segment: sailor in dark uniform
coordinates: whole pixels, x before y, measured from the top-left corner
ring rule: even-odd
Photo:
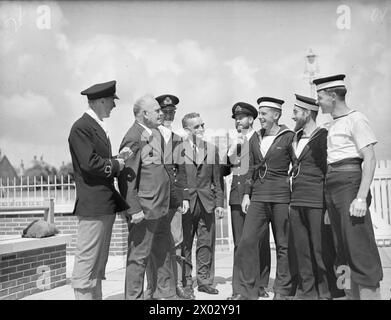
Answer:
[[[242,235],[243,227],[246,215],[242,210],[241,205],[244,195],[245,179],[248,169],[249,141],[254,134],[257,134],[253,128],[253,123],[258,115],[257,109],[253,106],[244,102],[237,102],[232,109],[232,118],[235,119],[235,125],[238,135],[236,139],[232,144],[228,151],[227,157],[228,163],[227,169],[225,170],[224,175],[233,174],[229,200],[234,246],[234,255]],[[270,271],[270,252],[269,229],[268,229],[265,236],[265,241],[263,241],[259,249],[260,263],[260,270],[259,297],[265,298],[270,297],[264,288],[268,287]],[[237,291],[233,285],[233,296],[237,295]]]
[[[291,171],[292,175],[292,188],[290,208],[290,220],[292,233],[297,256],[299,280],[298,287],[295,298],[308,300],[321,299],[331,299],[327,276],[327,272],[322,253],[322,236],[324,232],[324,181],[327,165],[327,130],[316,126],[316,119],[319,107],[314,99],[296,94],[296,99],[293,111],[293,119],[296,123],[295,134],[293,141],[294,156],[295,160]]]
[[[118,157],[112,157],[111,145],[106,127],[103,119],[108,118],[115,105],[114,99],[118,99],[116,92],[116,81],[112,81],[94,85],[80,93],[88,98],[89,109],[73,125],[68,139],[75,177],[77,196],[74,211],[79,221],[77,237],[77,245],[72,280],[72,286],[75,292],[76,299],[85,300],[102,300],[102,293],[101,282],[104,277],[104,272],[108,257],[112,230],[116,212],[120,212],[129,208],[126,202],[114,188],[114,177],[118,177],[125,164],[125,159],[130,156],[130,148],[125,148]]]
[[[325,185],[326,204],[336,244],[337,261],[340,271],[340,278],[350,278],[345,284],[350,284],[350,288],[345,285],[346,293],[353,299],[380,299],[380,289],[379,284],[383,276],[381,261],[375,239],[369,208],[371,201],[370,185],[373,179],[376,163],[374,148],[377,140],[366,118],[362,113],[350,108],[346,105],[345,96],[347,92],[344,80],[346,76],[342,74],[313,80],[318,96],[318,102],[323,112],[331,114],[333,120],[326,126],[328,130],[327,143],[327,160],[328,166]]]
[[[292,140],[295,133],[284,125],[279,125],[278,121],[281,115],[283,100],[266,97],[258,98],[259,112],[259,118],[262,128],[259,135],[253,135],[250,140],[249,151],[249,169],[246,176],[244,196],[242,203],[242,210],[247,213],[241,238],[234,259],[233,281],[239,293],[231,299],[237,300],[244,299],[258,299],[259,269],[259,244],[266,240],[265,236],[271,222],[274,237],[276,244],[277,263],[276,278],[274,284],[274,300],[284,300],[292,294],[293,285],[288,254],[289,230],[289,216],[290,188],[288,173],[290,164],[292,160]]]

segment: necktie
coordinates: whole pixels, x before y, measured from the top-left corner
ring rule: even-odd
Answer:
[[[193,160],[198,166],[197,152],[196,148],[197,148],[195,144],[193,146]]]

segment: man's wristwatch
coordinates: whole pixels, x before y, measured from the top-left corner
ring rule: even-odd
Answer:
[[[364,203],[366,202],[366,199],[362,198],[356,198],[357,202]]]

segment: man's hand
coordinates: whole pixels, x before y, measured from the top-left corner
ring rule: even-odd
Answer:
[[[124,169],[125,165],[125,160],[121,158],[117,158],[116,160],[117,160],[119,164],[120,170],[121,171]]]
[[[129,157],[131,157],[133,153],[131,149],[128,147],[124,147],[120,152],[118,156],[118,158],[120,158],[126,161]]]
[[[218,219],[222,219],[224,216],[224,209],[221,207],[216,207],[215,210],[215,215],[216,215]]]
[[[354,199],[350,206],[350,216],[360,217],[364,217],[367,211],[367,205],[366,200],[361,200],[361,201],[356,198],[357,199]]]
[[[248,194],[245,194],[242,201],[241,208],[242,206],[242,211],[246,214],[247,214],[248,208],[250,204],[250,198]]]
[[[131,223],[137,224],[138,223],[142,221],[145,217],[144,213],[143,211],[139,211],[141,212],[132,215],[131,218]]]
[[[190,207],[189,200],[183,200],[182,210],[182,214],[186,214],[188,211]]]
[[[230,147],[229,146],[228,155],[229,157],[233,155],[234,154],[236,154],[237,150],[237,145],[239,144],[243,145],[244,143],[244,137],[240,132],[238,135],[233,141]]]

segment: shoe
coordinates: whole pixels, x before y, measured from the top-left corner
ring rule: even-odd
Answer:
[[[275,293],[273,299],[274,300],[288,300],[290,299],[286,296],[279,293]]]
[[[176,292],[177,296],[183,299],[188,300],[195,299],[192,297],[192,293],[186,290],[185,289],[185,288],[181,286],[177,286],[176,288]]]
[[[200,285],[202,286],[198,286],[198,290],[199,292],[203,292],[209,294],[218,294],[219,292],[218,290],[214,288],[209,285]]]
[[[249,300],[249,299],[239,294],[234,294],[236,295],[232,295],[232,296],[227,298],[227,300]]]
[[[260,287],[258,292],[258,296],[261,298],[269,298],[269,294],[267,292],[264,287]]]

